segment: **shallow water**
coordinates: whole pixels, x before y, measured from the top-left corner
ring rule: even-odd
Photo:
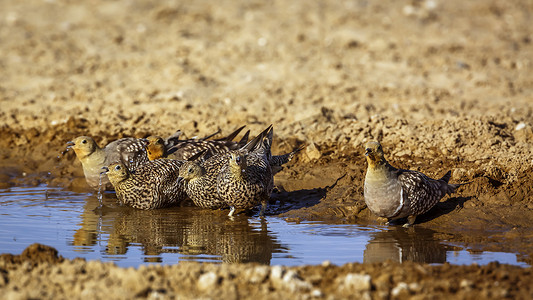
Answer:
[[[112,261],[121,266],[136,266],[147,262],[169,264],[185,261],[224,262],[256,262],[275,265],[319,264],[327,260],[338,265],[350,262],[375,262],[389,259],[397,261],[412,261],[438,264],[446,262],[454,264],[486,264],[492,261],[523,266],[529,265],[517,261],[515,253],[489,252],[472,252],[438,239],[439,234],[432,230],[416,227],[407,229],[397,226],[372,226],[352,224],[329,224],[318,222],[289,223],[278,217],[257,218],[238,214],[232,221],[227,216],[227,211],[213,211],[190,207],[180,207],[148,211],[141,211],[118,205],[113,193],[105,194],[103,201],[104,209],[95,210],[99,205],[97,197],[92,194],[82,194],[45,186],[34,187],[15,187],[8,189],[0,189],[0,253],[20,253],[29,245],[36,242],[54,247],[66,258],[80,257],[105,261]]]

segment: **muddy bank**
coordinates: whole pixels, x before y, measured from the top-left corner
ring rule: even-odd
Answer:
[[[20,255],[0,255],[0,290],[6,299],[82,297],[99,298],[105,297],[118,298],[197,298],[206,297],[222,299],[277,299],[281,298],[302,299],[324,298],[363,299],[385,298],[404,299],[415,297],[438,299],[454,298],[465,299],[479,298],[488,299],[512,298],[517,299],[530,299],[533,295],[531,284],[533,278],[531,268],[522,268],[494,263],[484,266],[452,266],[448,265],[434,266],[409,262],[401,264],[393,262],[366,264],[349,264],[337,266],[325,262],[320,266],[283,267],[252,264],[216,264],[182,263],[170,266],[148,265],[126,269],[117,267],[111,263],[101,263],[97,261],[65,260],[52,248],[37,243],[29,247]]]
[[[391,160],[398,166],[421,170],[434,177],[440,177],[447,170],[453,170],[453,182],[471,182],[459,189],[455,195],[445,198],[427,214],[418,218],[418,226],[435,230],[444,234],[447,241],[479,251],[515,252],[519,254],[518,260],[531,264],[533,255],[533,229],[530,221],[533,216],[533,203],[531,197],[531,168],[522,164],[510,169],[509,174],[496,167],[491,168],[478,161],[463,162],[458,169],[456,160],[437,159],[438,164],[428,165],[425,159],[410,155],[392,156]],[[337,147],[328,147],[318,143],[320,149],[308,147],[281,172],[275,177],[276,187],[266,214],[282,216],[289,221],[320,220],[337,223],[381,224],[366,208],[363,197],[363,182],[366,165],[361,148],[351,147],[340,152]],[[38,146],[33,149],[23,149],[9,152],[4,156],[2,172],[4,186],[48,184],[62,187],[79,192],[90,192],[83,177],[81,166],[72,153],[60,154],[64,149],[63,140],[55,137],[68,135],[56,131],[54,135],[45,133],[36,135],[31,138]],[[24,139],[28,131],[19,132],[3,129],[3,140],[15,145],[17,140]],[[278,138],[278,151],[285,151],[300,143]],[[320,158],[308,158],[312,153],[320,153]],[[516,172],[520,168],[526,168],[523,172]],[[51,143],[45,142],[50,137]]]

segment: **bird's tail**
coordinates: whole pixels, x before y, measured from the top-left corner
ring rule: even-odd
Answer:
[[[269,148],[271,148],[273,143],[273,130],[272,125],[270,125],[270,129],[267,133],[266,137],[268,140],[268,144]]]
[[[239,148],[245,146],[249,139],[250,130],[248,130],[243,136],[239,142],[238,141]]]
[[[203,149],[205,150],[200,151],[189,158],[188,157],[187,161],[196,161],[196,160],[200,161],[200,162],[205,160],[206,159],[204,155],[205,155],[208,150],[207,149]]]
[[[247,126],[245,125],[240,127],[233,132],[228,135],[228,136],[217,139],[214,140],[216,141],[233,141],[238,134]]]
[[[442,185],[446,193],[449,194],[453,193],[459,187],[463,185],[469,184],[470,182],[455,184],[450,184],[448,183],[451,177],[451,171],[448,171],[443,177],[438,180],[441,181],[445,184]]]
[[[250,152],[251,152],[263,145],[263,140],[272,128],[272,125],[266,128],[266,129],[253,139],[247,143],[247,144],[240,148],[240,150],[244,150]]]
[[[451,171],[448,171],[443,177],[438,180],[440,180],[446,182],[444,183],[448,183],[451,177]]]
[[[271,166],[280,166],[292,160],[292,159],[296,153],[297,153],[306,147],[306,145],[302,145],[304,146],[301,146],[292,151],[292,152],[281,155],[272,156],[270,163]]]

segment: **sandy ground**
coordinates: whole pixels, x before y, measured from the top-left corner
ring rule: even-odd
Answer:
[[[533,263],[533,150],[533,38],[532,1],[316,1],[164,1],[27,1],[5,0],[0,2],[0,186],[47,183],[79,191],[87,190],[81,169],[72,152],[60,157],[67,141],[79,135],[92,135],[101,145],[124,136],[168,135],[179,129],[190,137],[220,130],[225,134],[244,124],[255,134],[270,124],[275,124],[275,154],[303,145],[308,146],[276,178],[277,187],[269,214],[279,214],[291,220],[327,219],[342,222],[379,222],[365,208],[361,186],[366,166],[361,145],[368,139],[379,139],[392,165],[423,171],[436,178],[452,169],[452,182],[471,182],[419,220],[417,225],[446,233],[448,239],[482,250],[520,252],[520,260]],[[380,298],[379,269],[386,268],[392,277],[386,280],[388,293],[404,281],[408,292],[397,297],[457,293],[466,297],[532,296],[520,283],[531,277],[530,270],[494,265],[483,267],[432,266],[387,264],[334,267],[304,267],[266,271],[272,277],[288,272],[311,285],[306,293],[327,292],[326,286],[342,286],[342,277],[351,272],[371,275],[370,286],[361,291]],[[115,271],[135,273],[133,277],[146,278],[150,272],[181,274],[190,268],[193,275],[216,273],[217,292],[240,296],[243,289],[278,297],[280,288],[238,280],[255,267],[242,265],[220,266],[192,265]],[[14,274],[23,273],[32,285],[62,268],[104,268],[103,273],[84,272],[96,286],[118,286],[111,274],[118,268],[91,262],[70,261],[53,266],[29,268],[24,264],[0,263],[0,290],[21,291]],[[85,279],[70,276],[40,296],[49,297],[64,293],[66,286]],[[475,277],[501,272],[508,275],[490,275],[485,282],[502,282],[510,286],[503,295],[492,286],[476,284]],[[425,271],[439,276],[428,289],[419,279]],[[202,297],[206,294],[188,286],[181,295]],[[153,296],[159,285],[153,285],[136,295]],[[441,280],[450,284],[439,289]],[[260,275],[260,283],[271,282]],[[464,273],[465,283],[456,277]],[[421,285],[410,289],[414,281]]]
[[[183,263],[171,266],[151,265],[125,269],[109,263],[103,264],[96,261],[87,262],[83,259],[65,260],[52,248],[38,244],[32,244],[20,255],[0,255],[0,289],[4,299],[40,299],[44,298],[123,299],[143,298],[160,299],[359,299],[450,299],[453,294],[455,299],[531,299],[533,292],[531,268],[523,268],[495,263],[484,266],[452,266],[448,264],[433,266],[408,262],[402,264],[390,262],[367,264],[346,264],[338,267],[327,263],[317,266],[282,267],[278,266],[271,267],[255,264],[216,264]]]

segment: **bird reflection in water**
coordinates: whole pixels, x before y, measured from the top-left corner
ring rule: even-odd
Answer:
[[[116,205],[112,202],[117,199],[107,199],[108,208],[96,214],[93,210],[98,204],[94,197],[89,197],[81,217],[81,227],[74,233],[73,244],[86,251],[83,246],[93,246],[104,241],[100,239],[107,237],[106,254],[118,258],[124,256],[132,245],[140,245],[144,255],[144,262],[162,262],[162,253],[179,253],[177,260],[197,260],[212,256],[213,261],[232,263],[241,262],[255,262],[263,264],[270,264],[273,252],[282,252],[283,248],[269,233],[267,229],[267,222],[263,219],[251,219],[244,214],[237,216],[232,220],[227,218],[227,211],[218,211],[204,210],[194,207],[178,207],[145,211]]]
[[[398,262],[409,261],[424,263],[442,263],[446,262],[446,255],[447,251],[453,248],[442,244],[441,244],[436,236],[437,232],[432,230],[418,227],[406,228],[396,226],[384,231],[378,232],[371,234],[371,238],[364,251],[364,263],[368,263],[381,262],[386,260],[390,260]]]

